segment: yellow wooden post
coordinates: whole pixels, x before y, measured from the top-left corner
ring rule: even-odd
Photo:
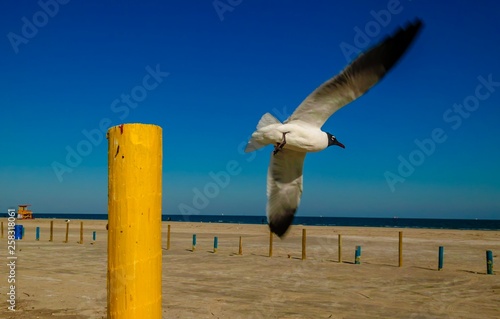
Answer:
[[[107,133],[108,143],[108,213],[109,223],[108,246],[108,298],[107,302],[108,319],[143,318],[162,319],[162,254],[161,243],[162,173],[162,130],[160,126],[141,124],[125,124],[109,128]]]
[[[80,226],[80,239],[79,244],[83,244],[83,221],[81,221]]]
[[[305,260],[306,258],[306,229],[303,229],[302,232],[302,260]]]
[[[66,225],[66,230],[65,241],[63,242],[68,243],[69,231],[69,222],[67,222]]]
[[[269,257],[272,257],[273,251],[273,233],[274,232],[270,231],[269,244]]]
[[[50,236],[49,241],[53,241],[53,221],[50,221]]]
[[[239,239],[239,249],[238,254],[241,255],[242,255],[242,236],[240,236]]]
[[[401,230],[399,233],[399,267],[402,267],[403,263],[403,233]]]
[[[167,248],[165,249],[169,250],[170,248],[170,241],[171,229],[171,225],[168,225],[167,228]]]
[[[338,262],[341,263],[342,263],[342,236],[340,233],[338,236]]]

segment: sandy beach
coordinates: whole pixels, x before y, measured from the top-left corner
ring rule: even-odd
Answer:
[[[487,275],[485,251],[492,250],[496,261],[500,250],[500,231],[484,231],[304,226],[294,225],[285,240],[274,237],[273,256],[269,257],[269,232],[266,225],[163,222],[163,318],[429,318],[500,318],[500,280],[498,275]],[[0,318],[106,318],[107,221],[84,220],[84,242],[79,244],[80,220],[71,220],[68,244],[64,242],[66,227],[64,220],[54,220],[54,240],[49,242],[49,219],[19,221],[25,228],[25,238],[16,242],[16,261],[15,276],[16,312],[8,311],[8,259],[6,219],[1,219],[4,223],[4,237],[1,241]],[[398,267],[398,232],[403,230],[403,267]],[[302,260],[301,239],[303,227],[307,230],[307,244],[306,259]],[[439,246],[445,246],[443,270],[437,271]],[[338,237],[341,233],[343,243],[343,263],[338,263]],[[354,264],[354,252],[357,245],[362,247],[361,264]],[[166,250],[167,224],[171,225],[171,249]],[[192,234],[197,234],[197,250],[191,252]],[[214,235],[218,237],[218,252],[213,252]],[[41,231],[39,241],[35,240],[35,229],[38,225]],[[238,255],[240,235],[243,243],[242,255]],[[92,240],[92,231],[96,231],[96,242]]]

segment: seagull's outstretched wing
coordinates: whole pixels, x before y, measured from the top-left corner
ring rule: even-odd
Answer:
[[[339,74],[324,83],[309,95],[298,107],[285,123],[295,120],[300,120],[308,123],[320,128],[333,113],[345,105],[349,103],[365,93],[381,79],[401,57],[405,53],[423,24],[418,20],[399,30],[392,36],[388,37],[378,44],[359,56]]]
[[[267,214],[269,226],[272,232],[281,237],[285,234],[292,222],[296,211],[299,204],[302,192],[302,175],[303,165],[306,153],[293,151],[288,149],[282,149],[275,155],[271,155],[271,159],[268,172],[267,183],[267,195],[268,199],[267,206]]]

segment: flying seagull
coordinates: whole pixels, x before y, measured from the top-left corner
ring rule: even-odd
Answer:
[[[338,75],[325,82],[315,90],[303,101],[286,121],[282,123],[269,113],[264,114],[260,120],[246,147],[245,152],[250,152],[271,144],[274,145],[267,176],[267,213],[268,223],[271,231],[281,237],[286,233],[293,220],[294,216],[299,204],[302,192],[302,177],[303,163],[307,152],[317,152],[334,145],[344,148],[346,147],[333,135],[320,129],[333,113],[362,95],[383,78],[407,50],[423,25],[419,19],[399,29],[395,33],[360,55]]]

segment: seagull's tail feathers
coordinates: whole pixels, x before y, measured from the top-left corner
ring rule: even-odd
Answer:
[[[269,113],[265,113],[261,118],[259,121],[259,123],[257,125],[257,130],[258,130],[267,126],[275,124],[281,124],[281,122],[277,119],[273,115]]]
[[[267,145],[262,143],[258,142],[257,137],[260,134],[256,134],[258,131],[270,125],[278,124],[282,123],[277,119],[273,115],[269,113],[265,113],[261,118],[258,123],[257,126],[257,131],[254,132],[247,145],[245,149],[245,152],[251,152],[259,149],[265,146]]]

